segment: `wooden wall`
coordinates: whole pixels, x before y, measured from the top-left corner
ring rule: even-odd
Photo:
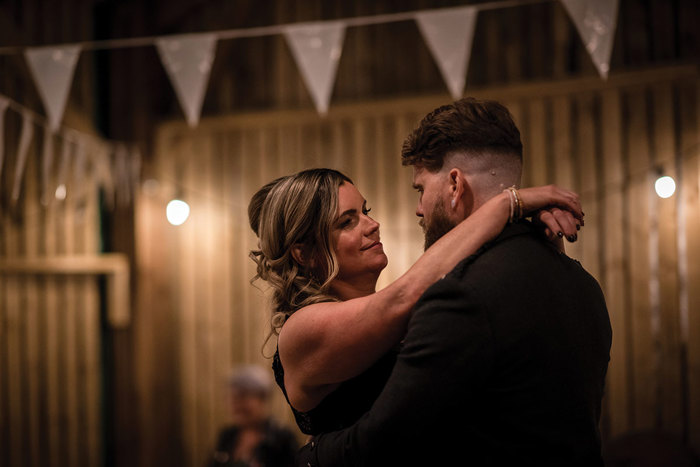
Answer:
[[[7,157],[0,184],[0,466],[100,466],[103,454],[102,415],[102,347],[100,325],[100,292],[97,275],[83,274],[48,273],[40,263],[59,257],[96,254],[99,250],[98,199],[95,181],[88,179],[76,180],[70,175],[67,184],[68,197],[62,202],[51,196],[49,205],[42,206],[39,161],[41,134],[37,127],[37,137],[31,147],[20,200],[14,205],[10,198],[15,159]],[[12,136],[19,133],[19,122],[9,112],[7,129]],[[14,154],[17,140],[11,137],[7,142],[8,154]],[[25,268],[23,260],[32,260],[37,267]],[[50,185],[55,189],[57,181],[52,176]],[[72,164],[68,174],[74,174]]]
[[[405,136],[424,113],[446,101],[439,96],[333,107],[325,120],[307,111],[272,112],[207,119],[194,131],[175,121],[158,129],[156,157],[146,176],[159,181],[159,188],[140,195],[136,208],[138,270],[142,278],[139,301],[143,332],[138,340],[141,405],[157,412],[175,406],[181,409],[169,436],[180,440],[186,465],[201,465],[225,416],[222,380],[231,366],[242,361],[269,364],[260,353],[269,314],[264,293],[248,283],[255,271],[247,252],[256,245],[245,216],[248,200],[257,188],[273,178],[309,167],[330,166],[349,174],[374,210],[390,262],[380,281],[381,287],[399,275],[421,254],[422,237],[414,215],[416,196],[410,187],[411,170],[400,167],[399,148]],[[502,100],[516,116],[526,148],[525,185],[555,182],[581,192],[587,222],[578,242],[567,249],[600,281],[606,293],[614,335],[602,428],[606,440],[636,430],[659,429],[687,440],[700,451],[700,267],[700,164],[700,83],[696,67],[681,67],[614,76],[606,84],[596,78],[473,90],[469,94]],[[191,218],[179,228],[165,222],[165,204],[176,192],[192,205]],[[662,201],[652,192],[657,167],[681,183],[676,196]],[[143,438],[147,451],[157,458],[157,440],[164,426],[145,413]],[[178,389],[168,394],[158,390],[161,364],[171,370],[166,387]],[[280,396],[275,402],[276,415],[290,420]]]
[[[204,117],[235,113],[239,116],[208,119],[196,133],[176,123],[155,130],[165,118],[182,121],[182,113],[153,47],[81,53],[68,104],[110,138],[141,143],[146,159],[146,175],[161,182],[140,195],[138,205],[107,213],[101,240],[94,220],[98,210],[90,198],[84,225],[74,203],[47,210],[37,205],[37,167],[30,164],[26,197],[11,209],[7,192],[12,166],[9,152],[0,186],[0,259],[97,251],[99,240],[106,251],[124,251],[138,267],[134,272],[134,320],[128,329],[96,328],[94,278],[0,277],[0,465],[36,465],[47,458],[50,465],[93,464],[100,449],[104,465],[199,465],[210,445],[213,432],[224,417],[220,378],[232,363],[261,360],[258,342],[265,330],[264,298],[246,283],[253,271],[245,254],[253,240],[242,215],[248,197],[259,184],[277,175],[315,164],[334,165],[352,175],[379,215],[391,260],[382,284],[406,268],[420,252],[420,234],[412,214],[414,194],[404,187],[409,175],[398,167],[397,147],[421,114],[449,99],[440,74],[412,21],[348,29],[328,119],[318,120],[291,54],[281,36],[220,41],[204,105]],[[558,181],[582,191],[589,220],[581,241],[570,250],[604,283],[615,322],[614,360],[603,426],[607,437],[632,429],[658,426],[698,442],[698,350],[698,290],[697,91],[696,71],[674,69],[629,76],[626,72],[699,60],[698,0],[621,0],[609,85],[602,85],[576,32],[558,0],[479,14],[467,81],[468,92],[504,100],[517,116],[529,151],[528,182]],[[0,42],[4,45],[32,45],[270,25],[480,3],[469,0],[346,1],[338,0],[163,0],[147,2],[136,0],[0,1]],[[44,111],[21,55],[0,56],[0,90],[40,114]],[[685,189],[672,200],[659,200],[646,193],[647,168],[659,161],[682,178]],[[177,187],[197,202],[189,223],[177,230],[162,222],[163,204]],[[101,365],[104,418],[95,422],[92,400],[95,365]],[[9,150],[20,132],[17,120],[7,125]],[[281,415],[285,405],[278,397],[274,409]],[[103,355],[88,351],[101,346]]]

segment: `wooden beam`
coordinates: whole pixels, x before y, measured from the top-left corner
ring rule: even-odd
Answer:
[[[115,328],[124,328],[130,324],[129,283],[130,278],[129,263],[126,255],[115,253],[98,255],[79,255],[27,258],[8,258],[0,259],[0,275],[105,275],[107,279],[107,297],[108,305],[107,316],[110,325]]]

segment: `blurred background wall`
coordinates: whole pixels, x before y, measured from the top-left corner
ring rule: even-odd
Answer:
[[[414,215],[416,196],[410,188],[411,172],[400,166],[399,151],[403,139],[425,113],[452,100],[414,22],[348,28],[328,117],[318,117],[284,38],[278,36],[219,41],[199,127],[188,128],[154,48],[146,47],[82,53],[70,95],[65,124],[102,138],[136,143],[144,156],[140,183],[129,202],[111,203],[96,179],[69,179],[67,199],[41,204],[40,144],[32,144],[21,199],[11,201],[13,158],[7,157],[0,184],[0,466],[45,465],[202,465],[211,451],[218,428],[227,421],[225,378],[235,364],[257,362],[269,366],[275,340],[262,350],[269,316],[263,286],[252,287],[253,265],[246,255],[257,244],[245,217],[248,200],[258,187],[277,176],[310,167],[329,165],[352,177],[379,220],[390,263],[380,280],[381,287],[402,273],[422,252],[422,236]],[[587,222],[578,242],[567,249],[602,283],[615,333],[601,428],[606,443],[623,434],[653,429],[664,431],[700,452],[700,85],[698,70],[700,5],[694,0],[621,0],[609,81],[601,81],[570,19],[557,1],[479,12],[465,94],[502,101],[515,115],[525,146],[525,186],[555,182],[581,193]],[[172,0],[168,2],[104,1],[40,2],[0,1],[0,45],[34,45],[260,26],[470,4],[464,1],[237,1]],[[62,270],[55,258],[94,256],[119,253],[131,266],[126,321],[114,322],[113,269],[89,263],[79,272]],[[44,111],[21,55],[0,55],[0,91],[39,113]],[[177,228],[165,221],[165,204],[175,196],[185,198],[192,208],[190,220]],[[668,200],[655,197],[652,183],[660,173],[674,176],[683,188]],[[5,147],[16,147],[21,119],[8,113]],[[273,403],[275,416],[292,424],[286,404],[279,393]]]

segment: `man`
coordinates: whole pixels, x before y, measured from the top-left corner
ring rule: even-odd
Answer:
[[[553,466],[602,465],[598,423],[611,342],[611,327],[600,285],[577,263],[553,247],[526,220],[509,225],[498,238],[458,265],[451,273],[427,290],[416,305],[398,360],[384,389],[368,413],[350,428],[318,436],[300,452],[300,466],[437,465],[524,465]],[[414,167],[414,185],[420,194],[417,212],[425,231],[426,247],[504,189],[521,181],[522,149],[519,132],[506,108],[497,103],[464,99],[429,113],[403,145],[402,163]]]

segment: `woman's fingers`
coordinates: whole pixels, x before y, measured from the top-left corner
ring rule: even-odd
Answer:
[[[584,215],[583,214],[582,208],[578,194],[571,191],[560,188],[554,185],[549,185],[550,191],[552,198],[552,203],[550,204],[556,205],[571,212],[575,218],[582,220]]]
[[[575,218],[571,212],[562,210],[557,208],[552,208],[552,214],[561,228],[564,235],[570,242],[576,241],[577,237],[577,223]]]
[[[576,218],[570,212],[562,210],[558,208],[550,208],[538,211],[534,216],[538,221],[545,225],[545,235],[552,240],[556,234],[559,238],[565,237],[572,242],[577,240],[578,223]]]
[[[548,210],[539,210],[535,215],[536,220],[545,225],[545,235],[552,241],[556,236],[563,237],[563,232],[560,227],[553,214]]]

